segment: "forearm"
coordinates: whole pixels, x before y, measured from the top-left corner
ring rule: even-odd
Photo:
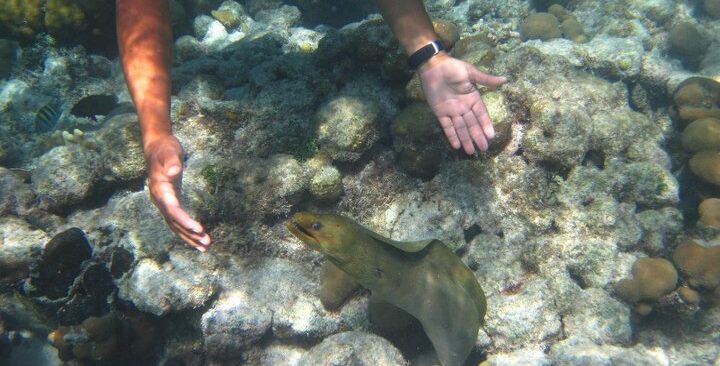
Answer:
[[[408,55],[413,53],[433,40],[437,39],[430,19],[421,0],[375,0],[378,6],[385,19],[389,24],[396,37]]]
[[[144,146],[147,146],[158,138],[171,134],[169,111],[171,82],[170,77],[172,32],[169,17],[168,2],[164,0],[116,0],[118,42],[122,66],[130,93],[135,104],[139,117]]]

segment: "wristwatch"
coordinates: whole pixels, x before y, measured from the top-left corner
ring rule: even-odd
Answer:
[[[416,51],[408,57],[408,65],[411,70],[415,70],[432,57],[440,52],[444,50],[444,48],[440,40],[434,40],[429,43]]]

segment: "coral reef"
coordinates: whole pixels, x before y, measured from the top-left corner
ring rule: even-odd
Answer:
[[[213,247],[202,255],[187,248],[166,226],[142,183],[146,173],[137,121],[115,52],[111,0],[0,1],[0,51],[3,66],[0,92],[0,364],[35,354],[34,361],[52,349],[43,338],[50,331],[61,356],[71,364],[320,364],[342,362],[365,364],[430,364],[436,360],[417,323],[407,326],[403,316],[322,266],[322,258],[291,237],[283,223],[287,216],[302,209],[341,213],[395,240],[441,239],[467,264],[488,295],[488,315],[470,354],[490,365],[611,363],[656,364],[717,364],[720,287],[716,283],[717,244],[716,123],[720,116],[716,1],[687,2],[627,0],[606,2],[576,1],[425,1],[437,33],[452,54],[488,73],[508,76],[509,82],[496,90],[479,88],[497,132],[489,151],[470,157],[453,152],[425,102],[419,78],[406,67],[406,54],[368,2],[175,0],[169,3],[175,38],[171,121],[185,152],[180,204],[213,236]],[[643,268],[630,279],[634,262],[663,262],[646,256],[674,258],[678,288],[629,304],[614,294],[615,284],[638,297]],[[55,235],[73,227],[81,229],[90,248],[65,244],[64,256],[50,256]],[[530,42],[528,22],[544,10],[554,39]],[[42,134],[32,128],[39,111],[52,102],[58,117]],[[73,258],[80,265],[62,267]]]

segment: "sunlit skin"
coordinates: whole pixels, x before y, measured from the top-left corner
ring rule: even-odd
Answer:
[[[190,245],[201,251],[205,251],[211,243],[211,238],[200,223],[193,218],[181,207],[178,197],[183,168],[182,161],[182,149],[179,142],[172,133],[169,114],[170,96],[170,77],[172,34],[167,0],[116,0],[118,41],[121,61],[129,89],[139,115],[144,149],[149,171],[148,186],[152,202],[157,206],[171,229]],[[473,155],[476,149],[487,150],[489,139],[494,136],[494,131],[485,106],[475,85],[498,86],[505,82],[505,78],[484,74],[473,66],[441,52],[422,65],[417,71],[428,103],[437,117],[452,147]],[[408,56],[437,38],[421,0],[376,0],[381,11]]]
[[[206,233],[202,225],[190,216],[181,206],[178,199],[182,168],[182,149],[178,140],[173,136],[170,124],[170,76],[172,35],[167,1],[129,0],[117,0],[117,33],[121,60],[127,83],[138,113],[143,141],[143,145],[148,167],[148,186],[152,202],[157,206],[171,229],[190,245],[201,251],[205,251],[211,242],[210,236]]]
[[[488,140],[494,137],[494,130],[486,108],[475,85],[498,86],[505,82],[506,78],[483,73],[470,64],[452,57],[443,52],[431,58],[417,70],[427,102],[438,119],[448,140],[453,148],[458,149],[462,148],[468,154],[473,154],[476,147],[483,151],[488,149]],[[384,17],[390,25],[396,37],[408,55],[413,53],[433,40],[438,39],[434,31],[430,20],[421,1],[417,0],[375,0]]]

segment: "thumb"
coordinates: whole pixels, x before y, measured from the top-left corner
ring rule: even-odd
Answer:
[[[479,84],[487,86],[497,86],[501,85],[507,81],[507,78],[502,76],[489,75],[480,71],[475,67],[471,65],[468,65],[468,70],[470,81],[475,84]]]
[[[166,159],[163,163],[163,167],[166,175],[169,177],[174,179],[176,177],[182,172],[182,164],[179,157],[174,154],[166,157]]]

